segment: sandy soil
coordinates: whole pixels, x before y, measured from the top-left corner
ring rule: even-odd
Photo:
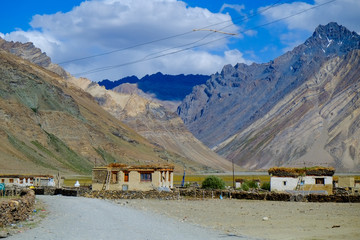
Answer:
[[[187,222],[204,226],[227,232],[229,234],[236,234],[268,239],[360,239],[360,203],[323,203],[256,201],[228,199],[216,199],[211,200],[144,200],[115,200],[120,204],[150,212],[154,212],[163,215],[171,217],[181,222]]]

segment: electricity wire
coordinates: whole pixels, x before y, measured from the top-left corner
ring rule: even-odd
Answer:
[[[154,55],[169,50],[165,50],[152,54],[150,54],[145,57],[144,58],[116,65],[102,67],[82,72],[73,74],[75,76],[92,74],[93,73],[109,70],[138,63],[147,61],[174,54],[190,50],[196,48],[211,44],[212,43],[228,38],[232,38],[235,36],[231,35],[227,35],[227,36],[219,38],[200,44],[194,46],[190,46],[186,48],[176,50],[172,52],[166,53],[161,54],[150,58],[147,57],[150,55]],[[330,0],[330,1],[317,5],[288,16],[263,24],[250,28],[240,32],[239,34],[243,34],[243,33],[270,25],[299,15],[311,10],[318,8],[336,1],[337,0]],[[195,43],[193,42],[185,45],[192,45]],[[214,34],[214,32],[212,32],[208,34]],[[194,42],[196,43],[199,42],[199,40]],[[205,38],[203,37],[200,41]],[[231,24],[234,25],[236,24]]]
[[[166,37],[146,42],[127,47],[120,49],[118,49],[111,51],[97,54],[88,56],[65,61],[57,63],[58,65],[74,62],[93,58],[111,54],[114,53],[132,49],[158,42],[159,42],[179,37],[190,34],[194,32],[194,30],[191,30],[186,32]],[[255,13],[249,16],[245,17],[239,17],[221,22],[205,26],[206,27],[201,27],[201,29],[211,28],[225,23],[230,22],[236,21],[236,22],[237,24],[243,22],[264,12],[278,5],[278,3],[282,1],[283,0],[278,0],[273,4],[260,11],[258,11]],[[183,46],[185,46],[198,42],[206,38],[212,34],[210,34],[197,41],[189,43]],[[218,30],[222,30],[230,26],[234,25],[236,24],[230,24]],[[243,18],[239,21],[237,21],[240,18]],[[285,3],[285,2],[280,4],[280,5]]]

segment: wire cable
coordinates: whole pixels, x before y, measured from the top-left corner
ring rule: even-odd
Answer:
[[[109,66],[102,67],[82,72],[73,74],[73,76],[87,75],[90,74],[94,73],[113,69],[138,63],[151,60],[170,55],[186,51],[203,46],[228,38],[232,38],[235,37],[231,35],[227,35],[227,36],[219,38],[200,44],[193,46],[188,47],[183,49],[179,49],[169,53],[164,53],[150,58],[146,58],[150,55],[158,54],[156,53],[147,55],[147,56],[141,59],[128,62],[121,64]],[[250,28],[247,29],[241,32],[240,33],[240,34],[248,32],[248,31],[260,28],[279,22],[299,15],[309,11],[323,6],[331,3],[336,1],[338,0],[330,0],[330,1],[317,5],[301,11],[297,13],[269,22]],[[168,50],[164,50],[159,52],[157,53],[161,53]],[[187,45],[193,45],[193,43],[191,43]],[[214,32],[210,33],[208,34],[214,34],[212,33]],[[200,39],[203,40],[204,38]],[[195,42],[199,42],[199,39],[198,41]],[[174,48],[170,49],[171,50]]]
[[[132,49],[151,44],[171,39],[190,34],[194,32],[193,30],[186,32],[166,37],[146,42],[127,47],[120,49],[118,49],[107,52],[97,54],[88,56],[65,61],[57,63],[58,65],[89,59],[106,55],[112,54],[114,53]],[[221,22],[201,27],[201,29],[205,28],[209,28],[220,25],[225,23],[230,22],[236,21],[238,22],[235,23],[240,23],[245,21],[262,13],[276,6],[280,2],[283,0],[279,0],[270,6],[247,17],[239,17]],[[211,32],[200,40],[184,45],[185,46],[198,42],[206,38],[212,34]],[[231,24],[226,26],[223,28],[218,29],[220,30],[236,24]],[[285,2],[280,4],[281,5],[288,1],[286,1]],[[239,21],[236,20],[243,18]]]

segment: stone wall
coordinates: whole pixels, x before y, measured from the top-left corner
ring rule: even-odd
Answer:
[[[20,193],[20,197],[15,198],[10,200],[2,201],[0,204],[0,226],[5,226],[18,221],[22,221],[28,218],[31,213],[33,210],[35,202],[35,195],[34,191],[27,189],[23,189]]]
[[[161,192],[154,190],[150,190],[152,191],[95,191],[89,192],[82,194],[82,196],[87,197],[93,198],[110,199],[153,199],[172,200],[179,199],[180,195],[179,191],[169,191],[171,192],[161,191]]]
[[[34,190],[36,195],[56,195],[71,196],[78,197],[76,196],[81,196],[88,192],[92,192],[91,191],[89,187],[69,187],[65,188],[47,187],[35,187]]]
[[[284,193],[262,191],[254,192],[239,191],[219,190],[208,190],[192,188],[186,189],[179,189],[169,192],[164,191],[160,192],[155,190],[151,191],[97,191],[87,192],[80,195],[85,197],[107,199],[159,199],[166,200],[189,199],[207,199],[211,198],[215,199],[224,198],[256,200],[281,201],[297,201],[320,202],[360,202],[360,196],[346,195],[319,195],[311,194],[306,196],[300,195],[295,195]]]

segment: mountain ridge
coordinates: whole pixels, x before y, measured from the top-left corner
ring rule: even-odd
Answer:
[[[122,84],[128,83],[133,84],[137,84],[138,88],[145,93],[150,95],[154,95],[154,98],[164,101],[181,101],[185,96],[189,94],[194,86],[204,83],[211,77],[207,75],[195,74],[190,74],[186,75],[182,74],[176,75],[170,75],[159,72],[151,75],[147,75],[139,79],[135,76],[131,76],[120,79],[115,81],[111,81],[106,79],[97,83],[101,86],[105,86],[106,89],[110,90],[115,88]]]
[[[0,89],[0,137],[2,143],[0,149],[0,160],[1,172],[12,173],[57,173],[72,174],[76,173],[89,174],[93,165],[106,164],[115,160],[126,163],[155,163],[168,162],[159,157],[159,152],[155,151],[157,148],[124,124],[114,118],[99,106],[88,93],[82,91],[68,83],[56,74],[30,62],[0,49],[0,70],[1,74]],[[175,159],[167,159],[176,164]]]
[[[281,56],[267,63],[246,65],[247,64],[226,65],[221,72],[213,75],[204,85],[196,86],[191,94],[187,96],[179,107],[177,112],[188,128],[194,135],[208,146],[212,148],[224,141],[234,133],[246,127],[254,121],[264,116],[274,105],[278,101],[285,95],[300,85],[313,74],[324,62],[333,57],[334,51],[339,50],[341,55],[345,51],[355,48],[360,49],[360,37],[355,32],[351,32],[345,28],[334,23],[330,23],[325,26],[319,26],[314,33],[305,43],[298,46]],[[319,34],[335,40],[328,47],[328,52],[322,50],[329,44],[318,38]],[[340,42],[337,37],[342,34],[335,34],[336,31],[345,34],[349,37],[339,45]],[[322,45],[313,45],[320,41]]]
[[[344,56],[331,59],[325,63],[315,75],[294,91],[286,96],[283,100],[278,102],[275,106],[265,117],[258,120],[244,130],[239,132],[217,147],[217,152],[229,159],[236,160],[241,166],[249,168],[267,168],[273,166],[295,166],[300,167],[318,165],[332,166],[343,171],[353,170],[358,171],[360,167],[360,147],[357,139],[360,135],[360,84],[360,50],[354,50]],[[344,87],[344,78],[349,79]],[[340,84],[343,91],[338,91]]]
[[[358,145],[351,135],[345,136],[343,131],[338,133],[342,140],[333,139],[333,129],[340,128],[346,129],[347,125],[356,124],[350,120],[346,123],[341,120],[331,124],[330,128],[326,130],[324,117],[317,117],[316,111],[311,110],[313,102],[322,107],[329,105],[334,99],[329,98],[329,94],[335,98],[336,94],[343,94],[349,86],[355,86],[360,81],[357,71],[346,72],[357,62],[356,54],[352,52],[360,49],[360,36],[335,23],[330,23],[324,26],[320,25],[306,41],[292,50],[267,63],[246,65],[242,64],[224,66],[222,72],[212,75],[210,80],[206,84],[195,87],[192,94],[188,95],[179,107],[178,112],[190,130],[197,137],[221,155],[245,168],[256,169],[277,166],[290,165],[307,166],[317,164],[309,161],[309,152],[314,152],[313,156],[323,156],[328,159],[322,162],[342,170],[359,169],[358,160]],[[307,81],[319,81],[328,74],[332,74],[340,79],[327,80],[329,85],[320,86],[311,92],[318,97],[318,100],[306,101],[308,95],[297,94],[305,99],[306,104],[302,103],[301,98],[294,102],[295,106],[287,106],[285,99],[291,100],[290,96],[304,87],[312,85]],[[291,128],[288,124],[304,127],[303,123],[308,121],[308,128],[315,121],[321,122],[322,130],[317,128],[311,129],[317,133],[313,138],[311,130],[304,135]],[[343,112],[351,113],[357,118],[357,103],[356,98],[350,101],[332,115],[341,116]],[[289,113],[299,105],[299,109],[289,118],[276,116],[282,112],[272,112],[274,108],[287,109]],[[315,154],[313,144],[318,145],[323,154]],[[338,61],[338,68],[333,70],[330,61]],[[300,139],[294,138],[291,132],[297,133]],[[277,153],[268,148],[277,146]],[[337,72],[342,72],[346,77],[337,76]],[[352,58],[354,62],[345,63],[348,58]],[[330,91],[332,84],[337,88]],[[344,152],[351,152],[351,156]],[[283,101],[283,105],[278,105]],[[267,124],[264,119],[268,119]]]
[[[54,68],[58,67],[66,84],[82,89],[86,92],[100,105],[108,112],[120,120],[134,129],[146,138],[148,138],[155,147],[161,159],[174,161],[181,169],[186,168],[191,172],[196,172],[203,171],[207,172],[220,171],[230,171],[232,167],[230,163],[213,152],[192,136],[192,135],[185,127],[181,119],[175,114],[167,109],[170,108],[176,109],[177,103],[173,101],[164,101],[154,100],[152,96],[144,93],[135,86],[119,86],[112,91],[107,90],[96,83],[84,78],[75,78],[55,64],[52,64],[50,58],[46,54],[42,54],[40,49],[33,49],[34,45],[30,43],[24,44],[9,42],[3,42],[0,46],[6,46],[5,49],[30,60],[34,59],[33,53],[42,58],[40,62],[45,62],[45,67],[52,71]],[[168,107],[166,109],[161,105],[164,104]]]

